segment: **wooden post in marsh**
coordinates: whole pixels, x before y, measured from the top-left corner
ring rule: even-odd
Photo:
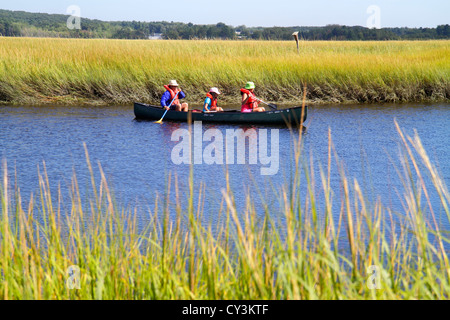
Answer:
[[[299,40],[298,33],[300,32],[296,31],[298,32],[295,32],[291,35],[293,36],[295,40],[297,45],[297,50],[299,54]]]

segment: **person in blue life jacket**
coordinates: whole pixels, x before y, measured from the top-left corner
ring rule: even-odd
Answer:
[[[207,93],[204,103],[204,104],[203,112],[223,112],[222,108],[217,106],[217,103],[218,95],[220,95],[218,88],[214,87],[210,89],[209,93]]]
[[[186,98],[186,94],[180,89],[178,84],[176,80],[171,80],[168,85],[163,86],[166,90],[163,95],[161,99],[161,106],[167,110],[171,110],[187,112],[189,110],[188,103],[182,103],[178,100]],[[170,109],[169,107],[170,104]]]

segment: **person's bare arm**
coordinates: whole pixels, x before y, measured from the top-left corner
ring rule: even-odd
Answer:
[[[247,102],[249,98],[249,94],[248,96],[245,92],[242,97],[242,105],[245,105]]]

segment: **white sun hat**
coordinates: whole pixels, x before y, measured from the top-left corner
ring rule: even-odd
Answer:
[[[209,92],[211,93],[215,93],[219,95],[220,94],[221,94],[218,89],[219,88],[214,87],[212,88],[211,88]]]
[[[169,85],[170,86],[176,86],[177,88],[178,84],[176,80],[170,80]]]

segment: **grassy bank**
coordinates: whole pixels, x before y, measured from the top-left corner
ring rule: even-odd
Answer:
[[[405,190],[399,190],[404,206],[404,212],[393,212],[379,203],[368,203],[358,182],[346,176],[341,162],[334,153],[331,141],[329,147],[329,161],[316,181],[308,172],[315,172],[303,158],[298,142],[295,155],[297,174],[290,184],[279,190],[281,212],[268,212],[264,215],[255,213],[250,196],[246,211],[237,212],[232,191],[227,185],[222,189],[224,209],[217,213],[217,226],[202,222],[202,207],[193,204],[202,201],[202,192],[194,194],[193,179],[189,180],[188,198],[178,197],[176,203],[160,202],[149,213],[148,223],[139,228],[139,215],[116,206],[103,173],[100,181],[93,180],[89,199],[81,199],[76,177],[72,179],[71,201],[63,204],[59,194],[51,194],[49,182],[44,171],[40,178],[40,193],[29,201],[22,201],[18,187],[13,191],[5,168],[0,189],[0,244],[0,299],[448,299],[450,295],[450,267],[445,247],[449,240],[448,234],[439,227],[445,221],[450,221],[450,195],[436,168],[431,163],[418,137],[407,137],[398,129],[403,145],[403,168],[399,168],[399,175]],[[331,161],[337,161],[340,171],[342,197],[336,200],[337,190],[330,189]],[[79,289],[68,290],[66,282],[68,278],[67,269],[73,265],[79,266]],[[379,290],[368,289],[371,265],[379,268]],[[431,191],[437,192],[440,203],[431,203],[428,196]],[[302,199],[299,190],[303,185],[308,189],[307,196]],[[173,187],[166,192],[177,192],[177,183],[169,183]],[[299,171],[304,171],[307,179],[301,182]],[[323,210],[315,205],[320,201],[326,205]]]
[[[236,103],[240,101],[239,89],[248,81],[254,81],[257,86],[257,94],[268,101],[297,102],[301,100],[303,84],[307,84],[307,101],[312,102],[381,102],[418,101],[448,101],[450,97],[450,41],[353,42],[302,42],[299,55],[293,42],[233,41],[150,41],[0,38],[0,103],[67,103],[128,104],[134,101],[157,102],[164,89],[163,85],[171,79],[177,79],[189,96],[187,100],[192,103],[201,103],[205,93],[211,86],[218,86],[223,92],[222,101]]]

